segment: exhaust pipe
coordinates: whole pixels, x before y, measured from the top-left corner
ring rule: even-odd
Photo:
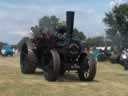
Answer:
[[[71,41],[72,39],[73,32],[74,26],[74,15],[75,15],[74,11],[67,11],[66,16],[66,22],[67,32],[67,36]]]

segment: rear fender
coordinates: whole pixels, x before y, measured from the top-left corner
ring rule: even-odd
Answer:
[[[83,52],[82,52],[79,57],[79,59],[87,58],[88,54],[89,53]]]

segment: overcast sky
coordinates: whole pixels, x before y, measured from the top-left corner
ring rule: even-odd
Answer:
[[[104,18],[105,11],[106,12],[110,11],[113,6],[115,5],[115,1],[120,4],[126,2],[126,0],[4,0],[0,0],[0,41],[16,44],[27,32],[30,32],[30,27],[37,24],[39,19],[43,16],[46,15],[55,15],[63,20],[65,20],[65,12],[68,10],[72,10],[76,12],[75,17],[75,27],[84,32],[85,35],[89,36],[93,36],[102,35],[105,33],[104,28],[105,27],[103,22],[102,21],[103,17]]]

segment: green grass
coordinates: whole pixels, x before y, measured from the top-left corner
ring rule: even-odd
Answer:
[[[95,80],[92,82],[80,82],[77,76],[73,73],[72,74],[66,73],[66,74],[63,79],[62,77],[61,79],[55,82],[49,82],[45,80],[43,76],[41,71],[39,69],[35,74],[31,75],[25,75],[21,74],[19,66],[20,65],[19,62],[18,57],[8,57],[6,58],[0,57],[0,96],[128,96],[128,76],[127,72],[124,71],[122,66],[119,65],[111,64],[108,62],[102,63],[98,63],[97,70],[97,74]]]

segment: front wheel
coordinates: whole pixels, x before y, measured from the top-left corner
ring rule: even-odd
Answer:
[[[57,51],[55,50],[51,50],[49,54],[48,53],[48,57],[45,58],[45,61],[46,65],[44,69],[44,76],[46,80],[51,81],[56,81],[58,76],[59,76],[60,68],[60,63],[61,65],[60,61],[60,57]]]
[[[96,61],[94,57],[90,54],[86,57],[81,58],[80,63],[79,61],[80,65],[80,69],[78,70],[78,74],[81,81],[92,81],[94,78],[96,74]],[[83,68],[84,63],[85,65]],[[82,65],[82,66],[81,67],[81,65]]]

